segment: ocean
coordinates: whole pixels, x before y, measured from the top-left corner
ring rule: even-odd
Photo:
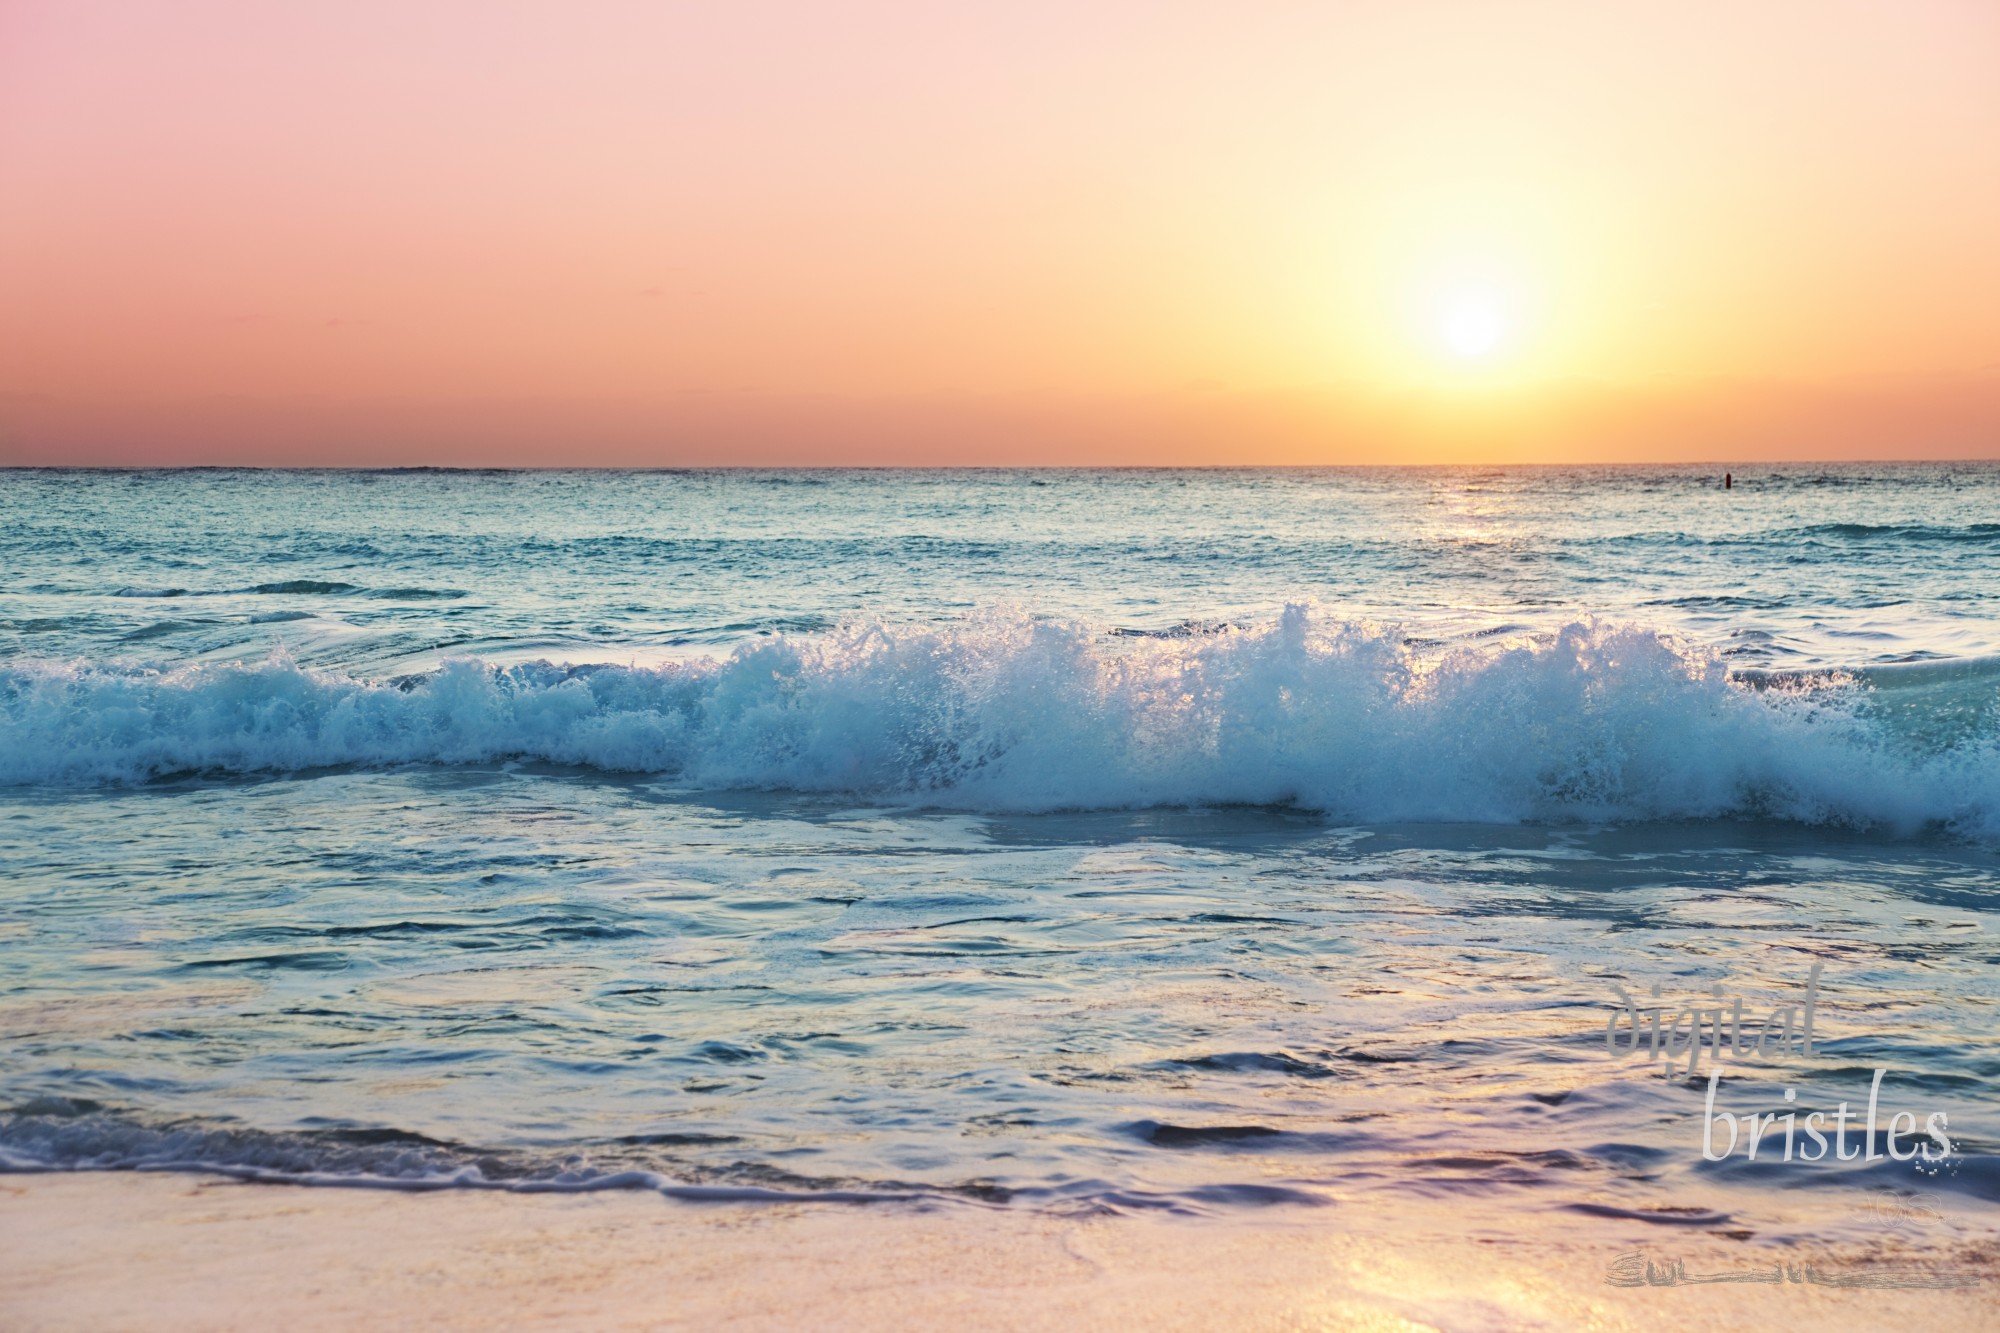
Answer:
[[[0,471],[0,1167],[17,1171],[142,1169],[410,1189],[659,1190],[675,1196],[1215,1215],[1320,1207],[1336,1218],[1444,1200],[1472,1231],[1607,1217],[1806,1245],[1916,1225],[1990,1229],[1999,1197],[2000,465],[1850,465],[1712,467],[1048,471]],[[1805,1119],[1825,1127],[1853,1122],[1815,1159]]]

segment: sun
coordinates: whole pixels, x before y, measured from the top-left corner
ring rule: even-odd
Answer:
[[[1493,293],[1484,291],[1453,292],[1443,301],[1438,313],[1437,331],[1446,350],[1467,362],[1485,359],[1500,347],[1508,331],[1508,320],[1502,304]]]
[[[1384,276],[1384,292],[1399,328],[1400,374],[1411,382],[1451,389],[1494,389],[1525,384],[1546,372],[1551,299],[1545,266],[1535,254],[1519,253],[1495,240],[1484,244],[1434,248],[1425,260]]]

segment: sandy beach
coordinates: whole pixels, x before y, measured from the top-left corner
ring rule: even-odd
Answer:
[[[1659,1237],[1660,1227],[1602,1221],[1588,1230],[1449,1238],[1447,1217],[1370,1218],[1364,1231],[1327,1209],[1274,1221],[1056,1216],[1014,1209],[683,1203],[635,1192],[537,1196],[278,1187],[172,1174],[15,1174],[0,1182],[0,1323],[13,1330],[443,1328],[1195,1328],[1444,1330],[1978,1327],[2000,1317],[1999,1246],[1992,1235],[1898,1253],[1897,1263],[1978,1283],[1957,1290],[1842,1290],[1800,1281],[1616,1288],[1605,1279],[1623,1252],[1694,1271],[1751,1270],[1771,1252],[1703,1234]],[[1783,1256],[1833,1272],[1856,1257],[1830,1253]]]

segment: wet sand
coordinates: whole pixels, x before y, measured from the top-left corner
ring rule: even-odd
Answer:
[[[1069,1218],[1018,1209],[676,1202],[643,1192],[540,1195],[283,1187],[170,1174],[86,1173],[0,1176],[0,1325],[10,1330],[460,1328],[862,1328],[1649,1329],[1983,1327],[2000,1323],[2000,1231],[1960,1232],[1941,1244],[1903,1237],[1868,1254],[1783,1254],[1709,1234],[1608,1218],[1580,1226],[1523,1216],[1515,1229],[1466,1235],[1446,1208],[1391,1218],[1335,1207],[1254,1220],[1112,1216]],[[1788,1262],[1854,1273],[1886,1262],[1978,1284],[1952,1290],[1842,1289],[1802,1282],[1616,1287],[1605,1280],[1620,1256],[1636,1252],[1695,1274]]]

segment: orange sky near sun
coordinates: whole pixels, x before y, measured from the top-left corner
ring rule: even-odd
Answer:
[[[0,0],[0,462],[353,464],[1006,463],[1282,463],[2000,456],[2000,5],[1934,2],[1313,4],[505,3]]]

